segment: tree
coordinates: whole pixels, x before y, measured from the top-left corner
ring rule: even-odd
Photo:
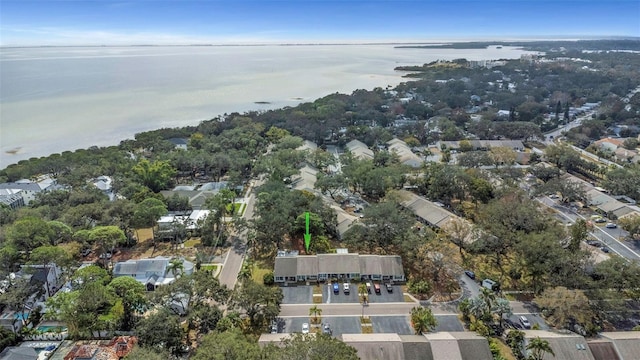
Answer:
[[[543,311],[550,322],[561,328],[569,328],[573,323],[577,323],[583,326],[593,323],[595,318],[589,300],[582,290],[571,290],[561,286],[553,288],[549,288],[543,291],[541,295],[537,296],[534,301]]]
[[[173,277],[178,277],[183,274],[184,270],[184,259],[178,258],[174,258],[169,261],[169,263],[167,266],[167,273],[170,272],[175,276]]]
[[[319,323],[319,317],[322,313],[322,309],[320,307],[319,309],[317,305],[313,305],[309,310],[309,314],[310,316],[314,316],[314,323]]]
[[[147,302],[145,286],[133,278],[121,276],[121,277],[114,278],[108,286],[122,302],[123,310],[123,315],[121,321],[121,329],[124,331],[130,331],[134,326],[136,322],[136,314],[141,314],[146,310]]]
[[[144,347],[150,347],[156,349],[166,349],[173,354],[179,353],[184,334],[181,326],[179,317],[171,313],[167,309],[161,308],[155,312],[144,318],[136,325],[136,330],[140,343]]]
[[[220,360],[235,359],[258,360],[262,360],[261,350],[257,343],[242,333],[237,329],[211,333],[203,337],[195,353],[191,358],[194,360]]]
[[[619,224],[622,228],[628,232],[631,238],[636,238],[636,239],[640,238],[640,216],[636,215],[634,216],[627,216],[619,220]]]
[[[171,357],[170,356],[169,353],[164,351],[163,349],[159,349],[147,347],[144,347],[136,345],[125,357],[124,360],[165,360]]]
[[[511,330],[507,333],[506,340],[507,345],[511,348],[513,353],[517,359],[524,359],[523,347],[523,343],[525,338],[525,333],[520,330],[515,329]]]
[[[39,246],[49,245],[56,235],[47,222],[39,218],[33,217],[26,217],[16,221],[6,229],[6,239],[22,251],[29,251]]]
[[[499,320],[500,325],[502,328],[503,322],[503,318],[505,314],[508,318],[509,317],[513,314],[511,306],[509,300],[508,300],[504,298],[498,298],[495,302],[492,312],[496,314]]]
[[[537,337],[530,340],[526,347],[527,350],[530,351],[529,360],[543,360],[545,354],[550,354],[555,357],[555,355],[548,341]]]
[[[329,335],[323,334],[318,334],[314,336],[297,333],[283,341],[279,347],[272,344],[267,345],[263,350],[263,359],[268,360],[298,360],[302,359],[309,360],[355,360],[359,359],[356,349],[337,339]]]
[[[581,242],[587,239],[589,232],[587,225],[587,223],[584,219],[578,218],[575,223],[571,225],[570,230],[571,240],[569,248],[570,250],[575,251],[579,250]]]
[[[208,304],[197,304],[194,308],[189,310],[188,322],[191,329],[195,329],[198,335],[203,335],[215,330],[220,320],[222,319],[223,315],[222,311],[216,306]]]
[[[249,324],[252,329],[256,330],[262,328],[266,322],[273,320],[280,313],[280,307],[283,297],[281,288],[273,288],[258,284],[249,279],[242,282],[242,285],[235,292],[232,296],[232,304],[239,308],[244,309],[249,319]]]
[[[113,251],[116,245],[126,243],[126,236],[123,231],[123,230],[116,226],[98,226],[91,230],[89,236],[89,240],[97,245],[100,250],[100,254],[102,254]],[[105,265],[107,259],[104,257]]]
[[[151,162],[145,159],[142,159],[132,168],[133,172],[137,175],[140,182],[156,193],[168,187],[176,174],[176,170],[172,167],[168,161],[155,161]]]
[[[437,325],[437,321],[431,310],[431,309],[420,306],[420,307],[413,307],[410,313],[411,324],[414,329],[415,335],[420,335],[425,332],[429,332],[434,330]]]
[[[166,215],[168,211],[166,205],[161,200],[153,198],[148,198],[136,205],[131,223],[131,225],[137,229],[155,226],[157,221],[161,216]],[[139,237],[136,232],[136,236],[140,242]]]
[[[0,309],[3,309],[5,306],[14,311],[23,313],[28,310],[28,300],[32,295],[38,291],[37,285],[31,283],[30,281],[23,277],[18,277],[14,279],[8,278],[9,282],[3,293],[0,293]],[[20,317],[14,316],[11,325],[15,333],[19,328],[15,325],[19,321],[23,321],[22,325],[26,325],[26,319]]]

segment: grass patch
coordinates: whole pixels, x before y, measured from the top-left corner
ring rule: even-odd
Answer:
[[[367,317],[362,317],[361,315],[360,320],[361,324],[371,324],[371,319]]]
[[[234,203],[232,204],[228,204],[226,207],[227,212],[236,215],[242,216],[246,208],[246,204],[244,203]]]
[[[495,343],[499,346],[500,352],[501,355],[507,360],[516,360],[516,358],[513,353],[510,347],[504,343],[501,339],[497,338],[496,339]]]
[[[200,271],[201,270],[206,271],[210,271],[214,273],[217,271],[219,265],[213,264],[208,264],[204,265],[201,265]]]
[[[373,326],[361,326],[361,330],[362,334],[372,334],[373,332]]]
[[[184,242],[185,249],[186,248],[192,248],[201,245],[201,239],[199,238],[192,238]]]
[[[312,299],[313,303],[316,304],[321,304],[322,302],[322,296],[313,296]]]
[[[410,303],[414,302],[414,301],[409,295],[405,294],[403,296],[405,302],[409,302]]]
[[[263,267],[263,266],[261,262],[255,262],[252,269],[252,277],[253,281],[259,284],[262,284],[264,275],[268,273],[273,270]]]

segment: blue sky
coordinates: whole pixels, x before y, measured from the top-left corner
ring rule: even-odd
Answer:
[[[289,0],[236,1],[224,0],[191,1],[187,0],[133,0],[127,1],[99,0],[90,1],[68,0],[0,0],[0,45],[109,45],[132,44],[242,43],[399,41],[482,40],[536,38],[567,38],[617,36],[640,36],[640,0],[486,0],[440,0],[391,1],[387,0],[343,0],[339,1]]]

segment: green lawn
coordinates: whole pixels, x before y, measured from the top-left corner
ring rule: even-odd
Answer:
[[[201,265],[201,270],[209,270],[213,272],[214,274],[217,271],[218,267],[218,265],[214,264],[209,264],[205,265]]]
[[[273,270],[269,269],[261,267],[261,266],[260,262],[256,262],[253,267],[252,270],[252,277],[253,281],[259,284],[263,284],[263,276],[267,273]]]
[[[246,204],[244,203],[234,203],[232,204],[228,204],[226,207],[227,212],[236,215],[242,216],[246,208]],[[232,210],[232,205],[233,207],[233,213]]]

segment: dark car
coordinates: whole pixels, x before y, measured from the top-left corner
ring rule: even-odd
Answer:
[[[391,283],[386,283],[385,285],[386,289],[389,293],[393,292],[393,287]]]
[[[334,294],[339,294],[340,290],[339,288],[339,284],[337,283],[333,283],[333,286],[332,284]]]
[[[593,246],[600,246],[600,242],[599,242],[595,240],[588,240],[587,243],[588,245]]]
[[[602,248],[601,246],[601,251],[606,252],[604,253],[609,253],[610,251],[610,249],[608,247],[604,246]]]
[[[471,279],[475,279],[475,273],[473,271],[467,270],[464,273]]]

